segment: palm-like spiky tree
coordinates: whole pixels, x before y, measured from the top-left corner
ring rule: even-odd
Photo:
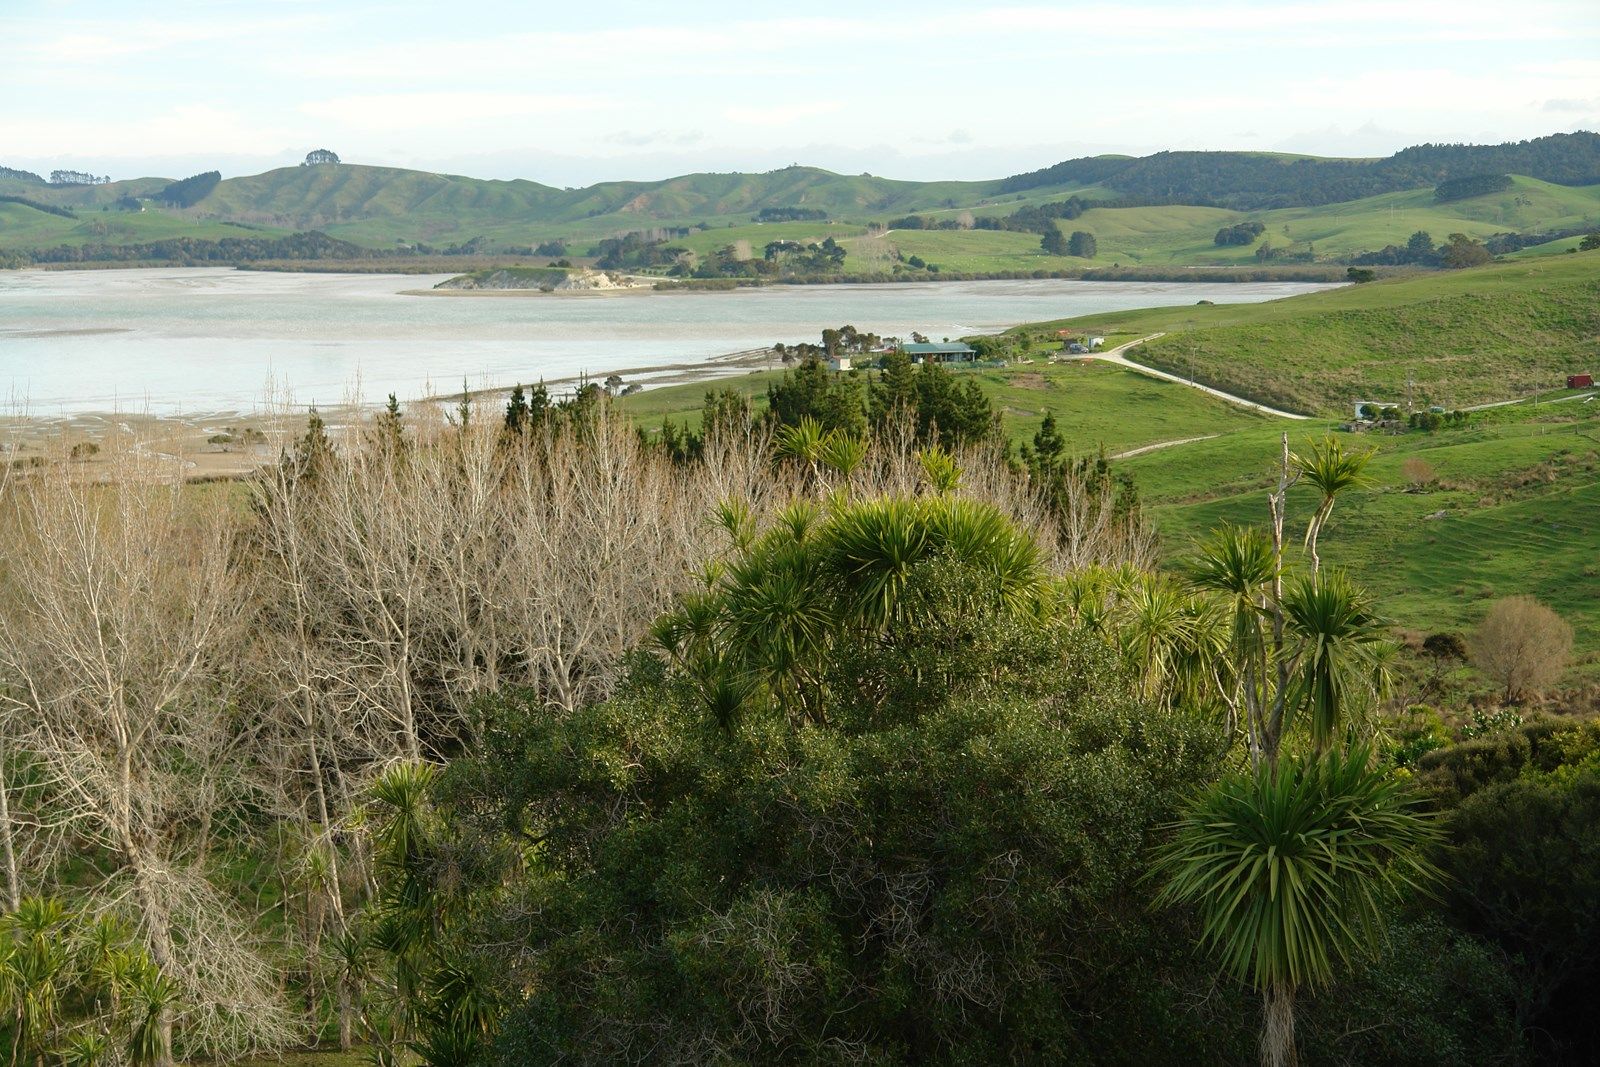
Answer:
[[[332,967],[336,988],[338,1011],[339,1043],[342,1051],[347,1051],[353,1046],[355,1023],[361,1011],[362,990],[371,973],[371,957],[366,937],[352,929],[347,928],[333,936],[324,948]]]
[[[1141,698],[1151,702],[1171,703],[1177,695],[1173,682],[1191,641],[1191,624],[1194,620],[1189,610],[1189,599],[1177,585],[1157,575],[1144,574],[1128,589],[1121,600],[1119,635],[1123,660],[1131,674],[1138,678]]]
[[[374,944],[390,954],[393,961],[393,989],[397,1007],[397,1038],[402,1042],[411,1038],[420,1010],[420,997],[429,951],[434,942],[442,914],[435,897],[428,868],[431,851],[429,795],[437,774],[433,766],[422,763],[397,763],[386,770],[371,787],[376,818],[374,856],[381,890],[375,908]]]
[[[1250,752],[1254,757],[1275,755],[1283,714],[1270,685],[1269,667],[1273,652],[1265,624],[1271,601],[1270,595],[1280,574],[1278,559],[1268,538],[1255,528],[1223,526],[1202,546],[1193,568],[1193,579],[1200,588],[1222,595],[1230,618],[1228,678],[1219,693],[1229,709],[1230,726],[1236,724],[1242,710]]]
[[[177,1002],[179,991],[177,984],[152,964],[142,968],[135,982],[132,999],[135,1016],[129,1039],[128,1061],[136,1067],[163,1067],[171,1062],[171,1043],[167,1023],[171,1007]]]
[[[85,1031],[74,1034],[67,1038],[58,1054],[62,1067],[99,1067],[103,1064],[114,1062],[110,1044],[102,1033]]]
[[[1294,655],[1294,687],[1288,707],[1308,713],[1311,741],[1320,752],[1329,748],[1352,709],[1358,693],[1373,693],[1375,669],[1386,641],[1384,626],[1372,606],[1371,598],[1336,570],[1294,580],[1285,593],[1283,606]]]
[[[825,482],[821,468],[822,457],[827,435],[819,422],[810,416],[805,416],[796,424],[782,427],[775,438],[778,453],[792,458],[807,465],[811,473],[819,494],[825,489]]]
[[[1236,717],[1220,695],[1234,686],[1233,669],[1229,654],[1233,623],[1228,604],[1218,597],[1191,591],[1183,600],[1182,642],[1177,648],[1170,668],[1169,701],[1173,705],[1201,709],[1216,709],[1220,703],[1224,711],[1226,739],[1230,746],[1238,729]]]
[[[1276,1067],[1295,1063],[1294,1000],[1299,989],[1326,984],[1343,961],[1378,950],[1384,934],[1384,904],[1396,892],[1425,889],[1437,874],[1426,857],[1440,832],[1398,781],[1372,765],[1370,750],[1359,746],[1346,754],[1334,750],[1224,780],[1209,791],[1173,826],[1170,841],[1160,850],[1153,873],[1164,881],[1157,902],[1196,904],[1200,913],[1203,943],[1220,956],[1226,970],[1261,993],[1265,1005],[1260,1062]]]
[[[1313,441],[1307,454],[1293,454],[1289,460],[1297,476],[1312,486],[1320,495],[1317,507],[1308,523],[1305,538],[1305,547],[1312,560],[1313,575],[1321,568],[1317,542],[1321,531],[1330,516],[1337,498],[1344,491],[1362,484],[1365,468],[1373,455],[1373,451],[1346,452],[1338,439],[1330,435],[1319,441]]]
[[[53,897],[24,897],[16,910],[2,917],[0,930],[6,937],[5,969],[13,1016],[13,1063],[44,1063],[60,1011],[62,998],[70,979],[71,957],[66,944],[69,915],[64,905]]]
[[[114,1016],[120,1014],[122,993],[130,986],[126,960],[139,958],[129,953],[133,935],[127,925],[115,916],[103,915],[94,921],[82,936],[79,948],[80,964],[96,995],[105,994],[110,1012]]]
[[[941,447],[934,445],[918,451],[916,455],[926,480],[936,493],[943,494],[954,493],[960,486],[963,472],[955,459]]]
[[[745,532],[732,538],[736,555],[708,581],[706,590],[686,596],[652,627],[652,638],[699,691],[710,714],[730,726],[745,707],[764,696],[797,719],[820,721],[826,706],[825,680],[839,648],[851,643],[890,641],[912,612],[905,599],[908,585],[926,566],[948,560],[974,575],[996,602],[1012,610],[1034,610],[1046,590],[1041,553],[1035,541],[993,506],[956,496],[960,467],[935,462],[937,494],[850,502],[840,497],[825,507],[802,502],[785,509],[764,533]],[[744,530],[744,522],[723,520],[723,527]]]

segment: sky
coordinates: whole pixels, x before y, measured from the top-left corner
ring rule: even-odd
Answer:
[[[612,179],[649,179],[696,171],[762,171],[797,163],[912,180],[993,178],[1103,151],[1142,154],[1165,149],[1241,149],[1372,157],[1425,141],[1491,143],[1600,127],[1600,2],[1588,0],[1362,0],[1000,4],[866,0],[793,3],[606,0],[602,3],[289,0],[0,0],[0,165],[34,170],[79,169],[120,178],[220,170],[228,177],[296,163],[312,148],[330,147],[346,161],[574,186]]]

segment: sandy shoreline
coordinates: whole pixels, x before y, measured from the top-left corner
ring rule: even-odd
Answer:
[[[543,379],[543,384],[555,395],[563,394],[583,382],[603,382],[613,373],[622,378],[625,384],[638,384],[647,389],[700,382],[708,382],[761,370],[775,369],[782,366],[774,349],[764,348],[722,354],[702,361],[655,364],[604,370],[594,373]],[[467,395],[476,401],[495,396],[509,396],[512,386],[494,386],[480,389],[468,389]],[[435,394],[424,399],[434,402],[460,400],[461,392]],[[533,381],[521,383],[530,386]]]
[[[631,295],[642,293],[659,293],[652,284],[620,286],[602,289],[582,289],[545,291],[535,288],[478,289],[406,289],[397,291],[399,296],[488,298],[503,297],[523,298],[534,297],[563,299]]]
[[[54,415],[32,415],[22,412],[0,415],[0,462],[26,463],[66,455],[78,446],[77,462],[89,476],[102,461],[97,452],[113,437],[132,442],[139,453],[179,463],[187,479],[238,478],[274,462],[305,430],[308,410],[298,405],[285,410],[269,410],[265,405],[257,410],[228,409],[169,414],[116,411],[88,411]],[[781,366],[773,349],[758,349],[724,354],[699,362],[676,362],[617,369],[544,380],[553,397],[571,392],[581,381],[602,382],[612,373],[645,389],[718,380]],[[371,417],[381,404],[317,405],[329,433],[337,436]],[[511,385],[467,390],[474,404],[485,404],[509,398]],[[462,398],[459,392],[424,397],[413,404],[445,409]]]

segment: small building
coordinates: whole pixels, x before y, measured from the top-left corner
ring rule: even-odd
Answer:
[[[1566,382],[1567,388],[1571,389],[1582,388],[1589,388],[1594,386],[1593,375],[1588,373],[1568,375]]]
[[[1106,339],[1102,336],[1090,336],[1087,341],[1087,346],[1089,350],[1093,351],[1103,347]]]
[[[829,368],[834,371],[850,371],[852,367],[851,357],[847,356],[839,355],[828,358],[828,364]]]
[[[971,346],[964,343],[913,343],[901,345],[901,349],[915,363],[932,362],[943,363],[975,360],[977,353]]]

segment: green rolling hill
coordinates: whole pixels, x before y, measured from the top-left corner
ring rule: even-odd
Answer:
[[[579,257],[598,239],[655,230],[701,255],[746,240],[756,256],[770,240],[831,236],[847,244],[847,273],[883,272],[916,256],[952,272],[1059,271],[1094,265],[1192,266],[1254,264],[1262,244],[1294,256],[1329,262],[1404,241],[1419,229],[1440,240],[1455,231],[1480,239],[1503,233],[1558,234],[1600,224],[1600,135],[1582,132],[1499,146],[1418,146],[1382,160],[1341,160],[1254,153],[1169,152],[1147,157],[1102,156],[1068,161],[1035,173],[985,181],[913,182],[794,166],[763,173],[700,173],[647,182],[606,182],[579,189],[353,164],[288,167],[225,180],[186,210],[167,207],[155,199],[170,179],[146,177],[97,185],[52,185],[22,172],[0,169],[0,194],[75,211],[76,220],[8,204],[0,212],[0,252],[89,244],[131,244],[180,236],[214,240],[224,222],[252,227],[272,236],[313,229],[377,252],[421,244],[439,248],[476,241],[476,251],[513,253],[554,239],[568,242]],[[1059,226],[1095,234],[1099,251],[1092,261],[1044,254],[1033,232],[970,228],[973,219],[1003,217],[1075,196],[1090,209]],[[1515,176],[1505,191],[1441,203],[1432,194],[1436,181],[1481,173],[1483,167]],[[754,223],[768,209],[803,209],[826,218],[796,230]],[[1245,220],[1265,227],[1253,245],[1217,246],[1216,230]],[[870,237],[869,229],[914,214],[926,227]]]
[[[1409,376],[1417,404],[1458,407],[1510,399],[1560,385],[1569,373],[1600,370],[1600,253],[1590,252],[1513,261],[1472,269],[1399,278],[1254,305],[1192,306],[1111,313],[1049,325],[1127,337],[1163,332],[1167,335],[1140,346],[1129,358],[1274,406],[1318,415],[1348,416],[1355,401],[1403,401]]]

